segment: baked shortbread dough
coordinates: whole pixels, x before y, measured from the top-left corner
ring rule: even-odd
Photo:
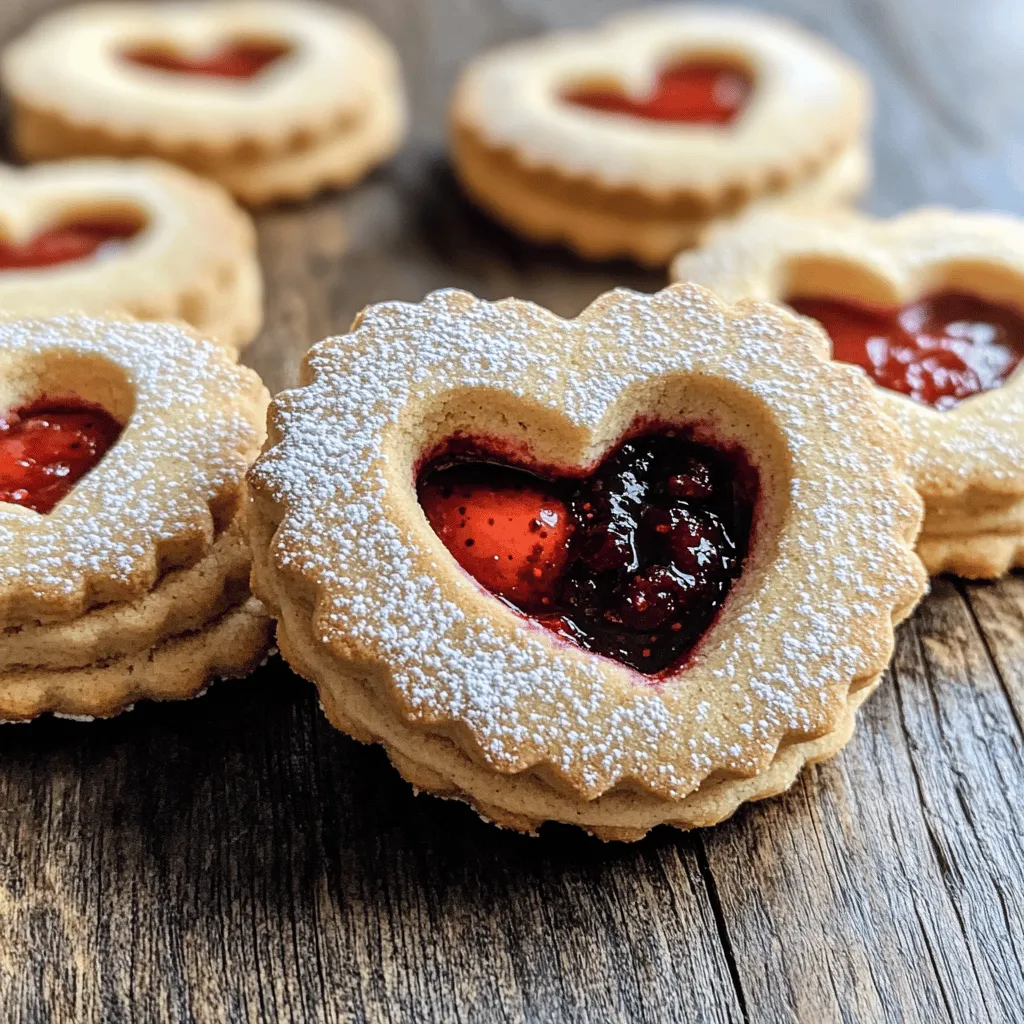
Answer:
[[[1024,352],[1024,222],[1008,215],[969,213],[931,207],[884,221],[847,212],[826,217],[778,211],[756,215],[715,231],[701,250],[680,255],[672,267],[673,278],[706,284],[728,302],[748,298],[779,302],[809,300],[812,311],[824,300],[824,313],[852,303],[854,315],[879,317],[900,313],[893,329],[906,346],[908,329],[923,337],[923,349],[915,355],[910,350],[865,352],[876,382],[901,361],[901,373],[889,384],[874,386],[877,398],[909,443],[911,476],[925,503],[925,518],[917,550],[931,574],[950,572],[970,577],[993,578],[1024,564],[1024,372],[1016,361]],[[931,388],[933,402],[910,386]],[[886,324],[866,322],[884,334]],[[942,323],[936,318],[943,308],[949,309]]]
[[[73,160],[26,168],[0,167],[0,220],[4,228],[4,243],[0,250],[0,314],[14,318],[76,312],[89,315],[125,313],[143,320],[183,320],[202,334],[236,350],[252,341],[262,322],[262,278],[256,252],[256,235],[250,218],[221,187],[172,166],[152,160],[124,161],[102,158]]]
[[[225,0],[221,2],[117,3],[85,4],[49,15],[4,51],[0,71],[14,110],[14,141],[19,154],[32,161],[84,155],[158,156],[218,181],[248,204],[303,198],[325,187],[351,185],[396,150],[405,132],[406,114],[397,55],[389,42],[361,15],[302,0]]]
[[[470,197],[513,229],[540,242],[563,242],[587,258],[629,257],[646,264],[665,265],[680,248],[697,243],[709,225],[764,200],[831,206],[848,202],[862,191],[871,173],[866,140],[870,109],[870,86],[860,70],[826,43],[787,21],[748,11],[688,4],[640,11],[615,18],[596,31],[558,33],[501,47],[475,60],[461,78],[452,103],[451,128],[455,169]]]
[[[302,674],[316,683],[330,721],[362,742],[381,742],[398,770],[418,788],[467,801],[500,825],[531,831],[548,819],[577,824],[604,838],[639,839],[651,826],[713,824],[739,805],[786,789],[804,763],[830,756],[848,740],[860,701],[876,686],[892,650],[893,626],[910,612],[926,585],[914,551],[922,504],[904,477],[905,448],[861,373],[829,361],[825,336],[806,321],[762,302],[728,306],[695,286],[673,287],[651,297],[617,289],[566,321],[525,301],[486,303],[463,292],[435,292],[420,304],[387,303],[367,308],[348,335],[313,346],[295,388],[272,402],[267,446],[248,476],[254,591],[278,619],[277,638],[283,655]],[[586,620],[592,585],[602,601],[610,566],[632,544],[640,551],[640,527],[676,546],[673,563],[636,573],[672,575],[691,616],[702,621],[700,634],[672,648],[685,622],[618,631],[627,612],[643,618],[671,587],[615,604],[620,611]],[[623,492],[602,491],[609,469],[642,450],[690,467],[648,485],[638,469]],[[521,521],[534,549],[515,575],[490,543]],[[521,474],[484,494],[437,482],[447,471]],[[608,506],[634,502],[638,531],[626,542],[604,528]],[[533,491],[551,488],[536,517],[520,513]],[[534,590],[562,557],[570,559],[548,591]],[[594,504],[555,488],[592,488]],[[569,578],[599,558],[603,575]],[[597,623],[572,633],[562,614]],[[723,531],[729,507],[738,510],[731,542]],[[585,586],[581,603],[558,580]]]
[[[0,720],[22,720],[46,711],[93,717],[113,714],[140,698],[190,697],[218,676],[245,674],[262,660],[269,645],[270,622],[247,588],[250,557],[240,518],[246,471],[262,441],[268,394],[254,371],[238,366],[226,350],[172,325],[65,317],[0,323],[0,626]]]

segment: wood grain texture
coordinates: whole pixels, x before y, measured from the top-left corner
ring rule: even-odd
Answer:
[[[181,705],[144,706],[114,722],[85,725],[56,721],[6,728],[0,766],[0,1016],[7,1022],[405,1021],[898,1022],[1024,1022],[1024,580],[1017,576],[994,586],[942,581],[902,632],[886,685],[867,703],[856,739],[838,759],[804,773],[789,795],[751,807],[716,829],[683,835],[662,829],[635,846],[603,845],[567,828],[548,827],[539,840],[499,832],[458,805],[411,795],[379,750],[361,747],[327,727],[311,690],[275,660],[249,680],[216,686],[206,698]],[[652,290],[664,282],[625,265],[590,267],[554,251],[525,246],[469,208],[453,184],[443,153],[443,111],[455,74],[468,57],[489,45],[550,27],[589,24],[625,4],[612,0],[355,0],[401,47],[415,113],[412,137],[394,164],[354,191],[260,215],[261,253],[267,276],[267,326],[247,357],[275,390],[293,383],[299,358],[311,341],[346,328],[360,306],[383,299],[417,300],[434,287],[459,285],[491,299],[515,293],[571,315],[613,283]],[[1016,0],[769,0],[757,6],[791,15],[829,36],[872,71],[880,98],[874,141],[879,177],[866,205],[885,214],[926,201],[1024,211],[1024,10]],[[7,0],[0,8],[0,36],[24,29],[50,0]]]

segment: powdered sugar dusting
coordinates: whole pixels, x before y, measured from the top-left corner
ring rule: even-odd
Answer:
[[[827,732],[841,720],[850,683],[880,672],[891,649],[893,610],[906,608],[922,591],[921,569],[907,547],[921,514],[863,379],[819,358],[820,337],[765,305],[737,317],[702,289],[684,285],[650,297],[620,290],[605,296],[575,321],[563,321],[525,302],[485,303],[459,292],[435,292],[422,305],[388,304],[369,309],[353,334],[319,343],[310,355],[310,385],[278,396],[274,419],[281,440],[260,458],[251,475],[252,488],[277,502],[283,515],[270,552],[272,566],[304,577],[318,593],[313,638],[343,658],[355,655],[387,664],[405,715],[421,724],[460,722],[489,764],[504,772],[547,763],[590,798],[629,778],[671,798],[681,798],[717,769],[751,774],[770,761],[783,734]],[[540,435],[544,409],[585,438],[602,438],[609,412],[620,404],[662,402],[651,389],[700,376],[694,394],[720,392],[726,432],[777,430],[783,450],[760,465],[771,523],[694,663],[658,688],[620,665],[570,647],[480,593],[434,537],[415,499],[413,473],[431,415],[475,388],[500,424],[510,395],[518,399],[527,441]]]
[[[236,494],[263,435],[262,412],[267,395],[254,372],[238,366],[215,344],[197,341],[173,325],[122,323],[63,316],[45,321],[13,321],[0,324],[0,358],[7,367],[42,366],[36,394],[47,393],[47,367],[70,357],[98,357],[111,365],[111,379],[123,378],[134,394],[134,410],[118,442],[48,516],[0,503],[0,608],[17,610],[17,602],[31,600],[33,608],[52,604],[52,613],[76,613],[96,582],[148,588],[156,574],[158,550],[174,541],[196,536],[212,539],[211,502]]]

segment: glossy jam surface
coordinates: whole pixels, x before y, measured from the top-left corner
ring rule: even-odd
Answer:
[[[610,113],[620,114],[653,121],[724,126],[733,122],[743,109],[752,90],[753,83],[750,74],[734,66],[710,62],[689,62],[664,68],[659,74],[651,95],[638,100],[610,87],[582,87],[562,94],[566,102]]]
[[[793,297],[786,300],[797,312],[820,321],[832,339],[834,359],[863,367],[877,384],[940,410],[950,409],[971,396],[999,387],[1016,368],[1024,354],[1024,316],[1012,309],[965,294],[943,292],[898,309],[868,307],[831,299]]]
[[[653,676],[679,666],[711,625],[742,568],[747,549],[757,488],[755,472],[729,455],[688,440],[673,430],[629,439],[611,452],[590,476],[552,479],[471,453],[433,460],[419,476],[418,496],[429,523],[461,566],[486,588],[565,639]]]
[[[72,397],[64,398],[43,398],[26,407],[7,413],[0,418],[0,501],[21,505],[47,514],[103,456],[119,437],[123,426],[101,408]]]
[[[105,218],[68,222],[42,231],[27,242],[17,243],[0,239],[0,271],[38,269],[89,258],[109,256],[120,250],[140,229],[140,223],[127,219]]]
[[[152,69],[178,74],[233,79],[249,79],[257,76],[290,51],[289,47],[280,43],[245,41],[236,41],[223,44],[205,56],[190,57],[167,48],[156,46],[139,46],[125,51],[122,55],[127,61]]]

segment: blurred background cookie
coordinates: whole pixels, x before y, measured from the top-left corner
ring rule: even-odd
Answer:
[[[304,198],[327,186],[349,186],[394,152],[405,133],[405,107],[397,55],[385,38],[362,16],[302,0],[230,0],[212,3],[108,3],[77,6],[47,16],[7,48],[0,62],[3,85],[12,102],[15,149],[28,161],[85,155],[160,156],[218,181],[248,204]]]
[[[921,209],[886,221],[848,212],[825,217],[779,211],[755,215],[716,230],[701,249],[681,255],[671,267],[674,278],[706,285],[730,301],[749,298],[783,302],[822,325],[832,340],[834,357],[866,371],[887,414],[896,421],[910,445],[909,467],[927,510],[917,550],[931,574],[951,572],[974,578],[995,578],[1024,563],[1024,291],[1024,222],[1008,215],[968,213],[944,209]]]
[[[620,16],[595,31],[557,34],[507,45],[475,59],[462,75],[451,106],[451,137],[455,170],[468,194],[483,208],[515,230],[539,242],[562,242],[587,258],[628,257],[645,264],[663,265],[682,248],[695,244],[710,224],[764,202],[828,208],[858,197],[869,179],[868,135],[871,91],[863,72],[829,44],[790,22],[749,11],[688,5],[647,10]]]
[[[0,219],[5,233],[0,244],[0,314],[15,317],[77,311],[85,314],[124,313],[145,320],[181,320],[234,351],[251,342],[262,322],[262,278],[256,252],[256,234],[249,216],[216,184],[159,161],[94,158],[63,161],[19,169],[0,166]]]

